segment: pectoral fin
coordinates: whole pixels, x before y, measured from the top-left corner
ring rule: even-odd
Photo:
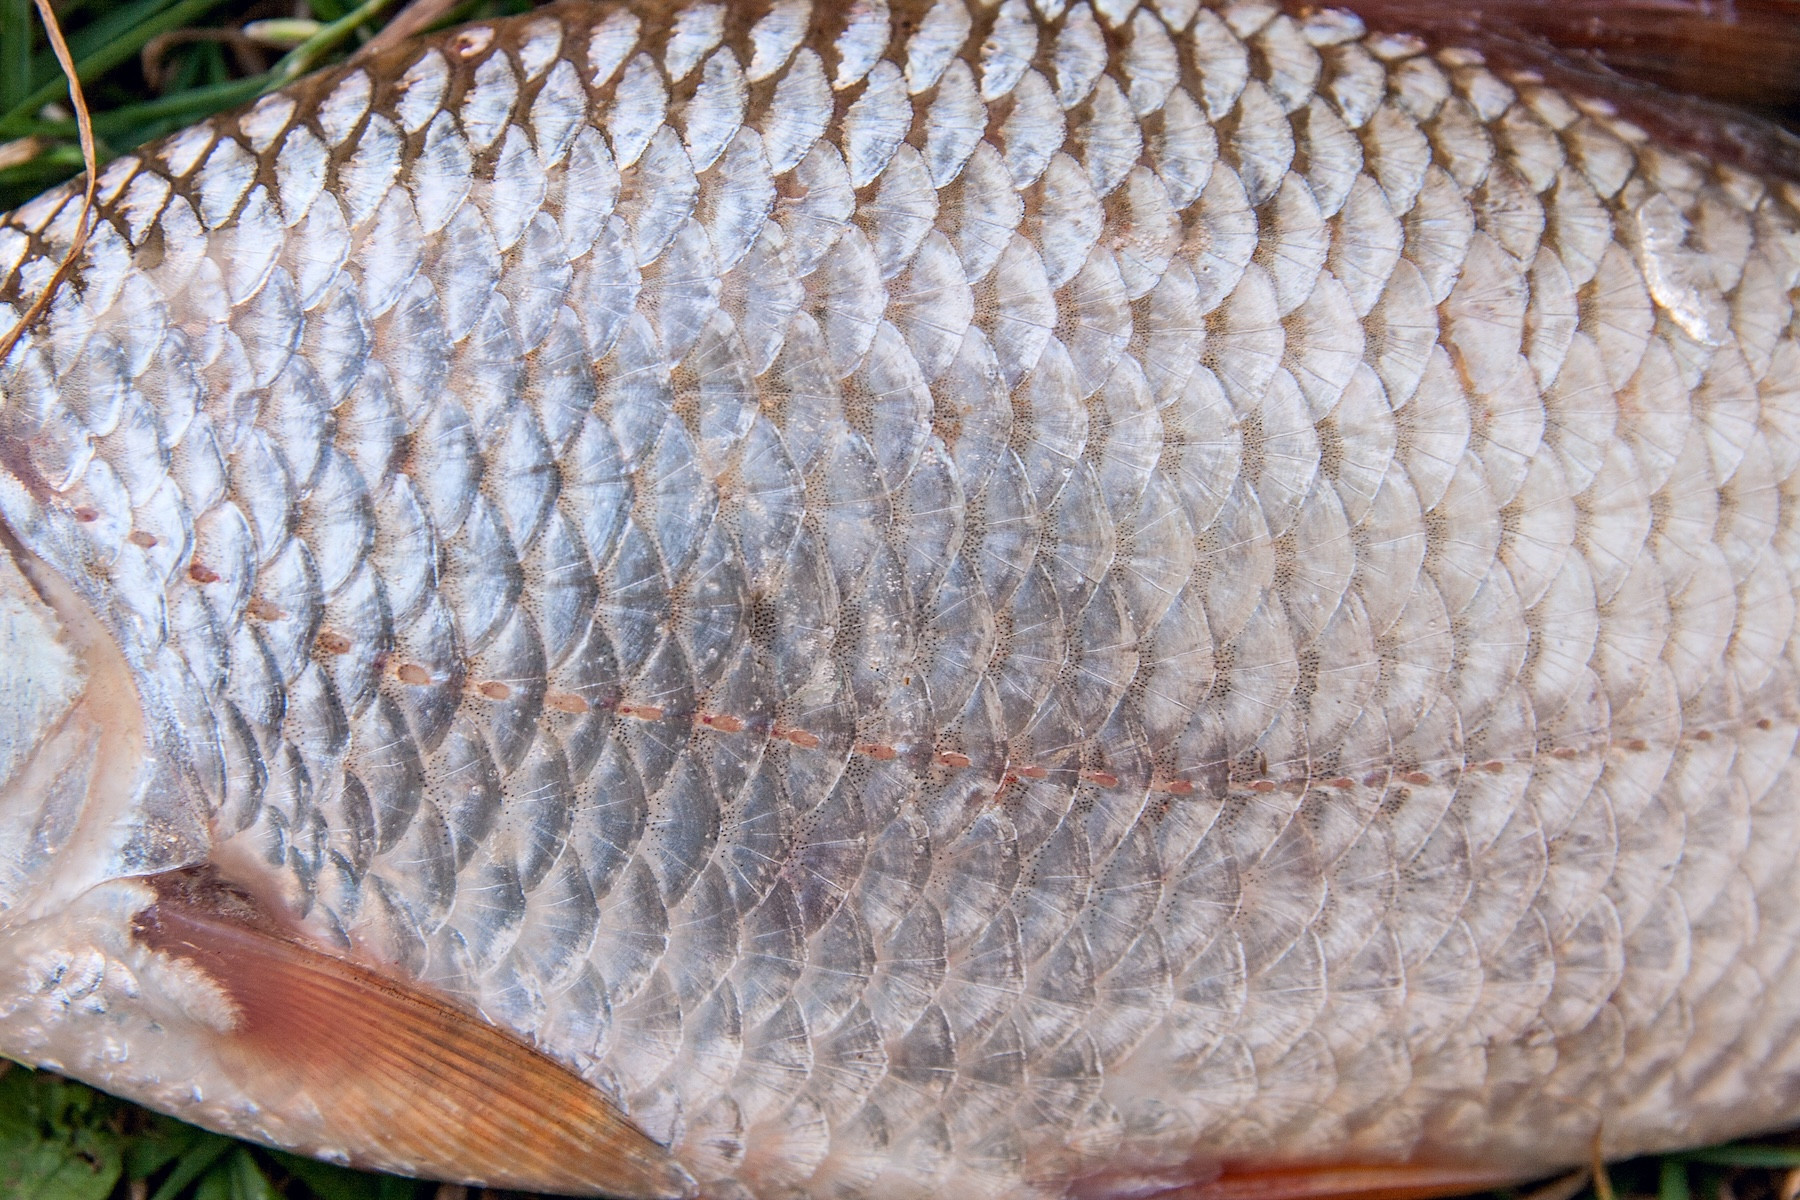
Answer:
[[[603,1093],[513,1035],[408,985],[318,951],[258,922],[250,905],[180,886],[161,890],[162,898],[140,918],[137,933],[144,945],[197,967],[222,993],[234,1012],[220,1052],[244,1092],[271,1114],[298,1113],[322,1134],[314,1150],[346,1154],[357,1164],[456,1181],[560,1193],[670,1199],[692,1195],[694,1183],[666,1150],[633,1125]]]

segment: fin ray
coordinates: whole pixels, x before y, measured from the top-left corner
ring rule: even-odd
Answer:
[[[1522,50],[1534,43],[1559,57],[1578,56],[1601,68],[1683,94],[1739,105],[1784,106],[1800,101],[1800,0],[1483,0],[1468,4],[1445,4],[1440,0],[1351,0],[1346,6],[1382,28],[1457,36],[1478,44],[1509,44]]]
[[[431,1164],[432,1173],[468,1183],[575,1194],[603,1193],[649,1200],[689,1195],[693,1183],[665,1149],[645,1135],[602,1093],[517,1037],[420,991],[266,929],[248,904],[176,881],[140,919],[137,934],[148,947],[187,961],[223,991],[236,1013],[231,1032],[222,1036],[220,1052],[244,1090],[274,1113],[305,1105],[319,1113],[334,1144],[315,1148],[346,1150],[358,1165],[405,1171]]]
[[[1416,1164],[1328,1164],[1260,1169],[1231,1167],[1217,1177],[1161,1195],[1156,1200],[1430,1200],[1473,1193],[1528,1181],[1533,1175],[1523,1175],[1516,1169],[1420,1163]]]

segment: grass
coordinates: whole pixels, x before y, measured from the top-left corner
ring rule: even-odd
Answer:
[[[229,1139],[148,1111],[57,1076],[0,1063],[0,1196],[8,1200],[450,1200],[464,1191],[449,1188],[450,1196],[440,1197],[437,1185],[355,1172]]]
[[[403,0],[61,0],[55,7],[73,53],[91,111],[102,162],[213,113],[241,104],[305,72],[352,54],[406,9]],[[81,171],[82,162],[65,80],[30,0],[0,0],[0,212]],[[407,19],[428,15],[427,27],[528,9],[531,0],[423,0]]]
[[[7,1200],[526,1200],[517,1193],[484,1192],[352,1171],[225,1138],[148,1111],[53,1074],[8,1065],[0,1059],[0,1198]],[[1744,1200],[1795,1200],[1800,1193],[1800,1146],[1770,1142],[1734,1144],[1613,1164],[1599,1193],[1583,1180],[1490,1194],[1479,1200],[1610,1200]]]

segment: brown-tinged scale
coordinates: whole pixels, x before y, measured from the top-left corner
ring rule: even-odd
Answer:
[[[1800,200],[1767,133],[1711,158],[1632,88],[1586,87],[1463,34],[1409,37],[1387,2],[1359,17],[1248,0],[756,0],[658,3],[563,4],[371,54],[104,166],[92,238],[0,373],[0,1048],[217,1129],[336,1160],[451,1180],[634,1197],[797,1198],[1428,1195],[1767,1128],[1800,1117],[1800,645],[1795,641],[1800,552]],[[10,324],[50,280],[80,221],[80,193],[65,186],[0,220],[0,317]]]

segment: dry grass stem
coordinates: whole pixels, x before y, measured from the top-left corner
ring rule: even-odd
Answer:
[[[1523,1195],[1519,1200],[1572,1200],[1587,1187],[1593,1174],[1589,1169],[1583,1168],[1548,1182]]]
[[[1592,1183],[1597,1200],[1617,1200],[1605,1162],[1603,1150],[1603,1141],[1604,1127],[1603,1123],[1595,1129],[1591,1150],[1592,1155],[1591,1166]]]
[[[76,228],[67,251],[43,289],[0,342],[0,363],[4,363],[25,331],[43,312],[58,288],[70,274],[83,249],[92,226],[98,173],[98,158],[91,117],[73,56],[64,37],[56,14],[49,0],[34,0],[54,53],[67,78],[70,98],[75,113],[81,150],[86,173],[82,205]]]
[[[443,18],[459,0],[413,0],[360,49],[363,55],[377,53],[426,30]]]
[[[33,135],[0,144],[0,170],[16,166],[30,161],[43,151],[45,144],[43,139]]]
[[[248,76],[267,70],[268,64],[262,52],[264,46],[239,29],[216,29],[188,28],[161,34],[148,41],[140,53],[140,64],[146,80],[154,91],[162,92],[170,80],[166,62],[169,53],[176,48],[198,42],[212,42],[224,45],[231,51],[240,70]]]

